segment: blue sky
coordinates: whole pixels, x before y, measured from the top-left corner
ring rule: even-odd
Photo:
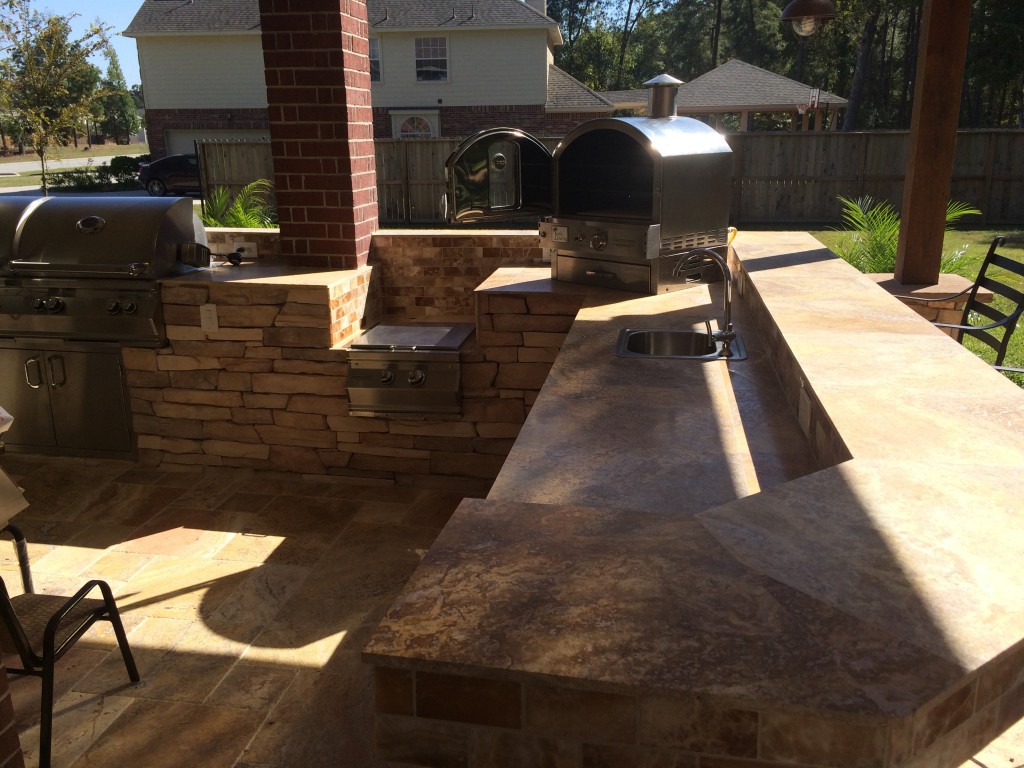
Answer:
[[[142,0],[104,0],[104,2],[84,4],[79,0],[32,0],[32,7],[42,12],[65,17],[77,14],[77,18],[70,20],[75,33],[80,34],[84,33],[89,24],[97,20],[111,27],[110,37],[128,86],[140,83],[137,52],[134,39],[122,37],[119,33],[126,29],[137,11],[142,6]],[[104,74],[106,71],[106,60],[101,58],[93,62]]]

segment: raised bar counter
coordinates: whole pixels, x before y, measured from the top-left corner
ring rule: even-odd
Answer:
[[[382,758],[421,765],[546,765],[603,768],[673,765],[694,768],[955,768],[1024,715],[1024,580],[1017,565],[1024,543],[1024,392],[802,233],[747,233],[734,242],[741,333],[752,352],[751,361],[624,360],[611,354],[619,327],[678,327],[713,308],[704,289],[583,308],[488,499],[464,501],[363,652],[377,673],[378,747]],[[785,416],[772,383],[747,377],[769,357],[796,415]],[[800,424],[822,468],[813,472],[785,425]]]

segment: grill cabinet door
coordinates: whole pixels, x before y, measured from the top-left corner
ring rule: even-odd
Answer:
[[[119,351],[87,351],[0,348],[0,400],[15,419],[3,440],[11,447],[77,455],[129,453],[132,449],[132,440]]]
[[[38,350],[0,348],[0,403],[15,418],[10,428],[3,436],[4,441],[12,445],[22,445],[40,447],[52,447],[57,445],[50,405],[49,387],[46,375],[46,352]]]
[[[445,164],[446,190],[442,206],[449,223],[463,223],[509,219],[524,216],[549,214],[552,209],[552,155],[541,142],[529,134],[515,129],[497,128],[480,132],[462,142],[449,157]]]

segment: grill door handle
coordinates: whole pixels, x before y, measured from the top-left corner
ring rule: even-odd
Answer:
[[[60,388],[66,384],[66,372],[62,356],[56,355],[49,355],[47,361],[50,378],[50,388],[55,389]],[[59,370],[59,378],[58,375],[58,368]]]
[[[597,277],[607,279],[614,279],[617,275],[613,272],[608,271],[592,270],[588,270],[584,273],[589,277]]]
[[[39,389],[43,382],[42,371],[40,365],[40,358],[37,356],[33,356],[24,361],[24,370],[26,383],[30,388]],[[35,381],[33,381],[31,368],[35,368]]]

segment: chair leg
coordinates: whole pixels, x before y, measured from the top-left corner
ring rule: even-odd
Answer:
[[[39,747],[39,768],[50,768],[51,764],[54,686],[54,660],[51,658],[44,660],[42,674]]]
[[[109,586],[104,582],[99,583],[106,607],[107,618],[113,627],[120,651],[122,655],[131,682],[140,682],[140,677],[120,616],[117,606]]]

